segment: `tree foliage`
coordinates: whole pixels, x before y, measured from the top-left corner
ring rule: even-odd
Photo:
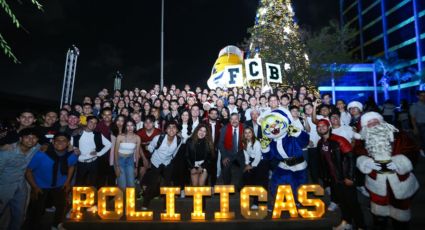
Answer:
[[[6,1],[7,0],[0,0],[0,6],[3,11],[10,19],[13,24],[17,29],[22,28],[22,25],[12,10],[10,6]],[[12,49],[6,40],[3,36],[1,32],[0,33],[0,47],[3,51],[3,53],[15,63],[19,63],[18,59],[13,52]],[[39,10],[43,11],[43,6],[36,0],[30,0],[33,5]],[[22,4],[21,0],[18,2]]]
[[[309,76],[309,59],[306,52],[305,45],[301,39],[298,26],[294,19],[294,13],[290,0],[261,0],[257,13],[255,25],[247,30],[251,35],[246,44],[246,48],[248,51],[248,58],[258,57],[262,58],[265,62],[280,64],[282,68],[283,78],[283,84],[278,86],[294,86],[305,85],[312,86],[314,82]]]
[[[344,72],[344,68],[336,68],[342,64],[348,64],[357,62],[352,56],[350,52],[353,46],[356,31],[347,25],[341,26],[335,20],[329,22],[329,24],[317,32],[313,32],[305,30],[303,32],[303,38],[306,44],[309,57],[311,63],[309,72],[313,79],[319,81],[324,77],[329,77],[329,68],[325,68],[331,65],[335,67],[336,75],[340,75]]]

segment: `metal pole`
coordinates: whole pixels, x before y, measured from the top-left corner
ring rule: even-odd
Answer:
[[[68,62],[69,54],[70,50],[67,51],[67,52],[65,64],[65,68],[63,82],[62,94],[61,97],[60,108],[62,108],[64,101],[64,96],[65,86],[67,74]]]
[[[164,0],[162,0],[161,15],[161,62],[160,66],[161,70],[160,71],[160,84],[161,90],[163,89],[164,81],[164,69],[163,71],[164,65],[163,67],[164,63]]]
[[[357,6],[358,12],[358,21],[359,27],[360,45],[361,56],[362,62],[365,59],[364,54],[364,47],[363,24],[362,7],[361,0],[358,0],[357,2],[358,8]]]
[[[332,102],[335,106],[336,100],[336,94],[335,83],[334,72],[335,68],[335,64],[334,63],[331,67],[331,76],[332,92]]]
[[[75,51],[74,55],[75,55],[73,68],[72,75],[72,83],[70,97],[70,104],[72,104],[73,94],[74,90],[75,76],[77,63],[78,55],[77,51]]]
[[[421,72],[423,68],[422,59],[422,55],[421,46],[424,44],[421,44],[421,38],[420,32],[421,34],[420,28],[420,24],[418,4],[417,0],[413,0],[413,7],[415,23],[415,27],[416,45],[416,49],[418,64],[418,71]]]
[[[384,51],[385,57],[388,58],[388,49],[389,43],[387,29],[387,24],[386,9],[386,5],[384,0],[381,0],[381,11],[382,25],[383,33]]]
[[[377,83],[377,77],[376,68],[375,64],[372,64],[373,68],[373,77],[374,93],[374,98],[376,103],[378,103],[378,98]]]

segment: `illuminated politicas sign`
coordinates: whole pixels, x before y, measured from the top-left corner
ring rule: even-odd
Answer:
[[[309,193],[315,196],[324,196],[324,189],[319,185],[303,185],[299,187],[297,193],[298,201],[303,207],[297,207],[291,187],[288,185],[280,185],[277,190],[272,213],[272,219],[280,218],[283,212],[288,212],[291,218],[295,218],[300,215],[303,218],[313,219],[322,217],[325,212],[325,205],[322,200],[307,197]],[[100,218],[106,220],[119,220],[124,214],[127,220],[136,221],[148,221],[153,220],[153,211],[137,211],[135,203],[135,188],[127,188],[125,192],[125,205],[123,191],[116,187],[104,187],[97,191],[97,202],[98,208],[97,213]],[[267,205],[259,205],[258,209],[252,210],[250,203],[250,197],[257,197],[259,202],[267,202],[267,192],[263,187],[257,186],[246,186],[240,192],[240,208],[242,216],[246,219],[255,219],[260,220],[266,218],[267,214]],[[75,220],[83,220],[82,208],[89,208],[95,205],[96,189],[93,187],[73,187],[73,194],[71,218]],[[193,196],[193,211],[191,214],[191,220],[205,220],[205,214],[203,211],[202,197],[212,195],[211,187],[184,187],[185,195]],[[214,213],[214,219],[235,219],[235,213],[230,210],[229,203],[229,198],[230,194],[235,192],[235,187],[232,185],[215,185],[214,192],[220,194],[220,210]],[[181,213],[176,213],[175,206],[175,195],[180,194],[180,187],[161,187],[160,192],[165,195],[166,211],[160,214],[161,221],[181,221]],[[107,210],[106,201],[108,197],[113,198],[114,205],[112,210]]]

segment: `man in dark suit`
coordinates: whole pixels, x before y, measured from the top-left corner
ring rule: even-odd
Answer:
[[[208,113],[208,118],[203,121],[207,126],[208,124],[210,134],[212,138],[212,140],[214,144],[214,152],[212,156],[209,173],[210,174],[211,184],[212,188],[216,183],[217,177],[217,169],[218,149],[218,145],[220,137],[220,131],[222,127],[221,123],[219,122],[218,121],[218,110],[215,108],[211,108]]]
[[[234,179],[235,187],[240,188],[241,184],[242,171],[244,166],[244,157],[242,144],[243,130],[243,126],[240,122],[238,113],[232,113],[230,118],[230,122],[221,129],[219,144],[219,148],[221,155],[222,171],[222,175],[223,181],[225,185],[230,185],[232,181],[232,170]]]
[[[250,111],[251,120],[249,120],[244,123],[245,127],[249,127],[253,128],[255,137],[258,139],[261,139],[262,137],[262,133],[261,124],[260,126],[257,122],[257,120],[260,114],[258,110],[254,109]]]

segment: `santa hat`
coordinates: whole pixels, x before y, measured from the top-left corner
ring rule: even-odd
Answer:
[[[380,120],[378,121],[383,122],[383,118],[382,115],[376,112],[368,112],[364,114],[363,114],[361,118],[361,125],[362,127],[366,127],[369,121],[375,119]]]
[[[196,94],[192,91],[188,91],[187,94],[189,97],[194,97]]]
[[[348,110],[350,110],[350,108],[358,108],[360,111],[361,112],[363,111],[363,107],[362,103],[361,103],[357,101],[353,101],[349,103],[347,107]]]
[[[205,111],[207,105],[208,106],[210,107],[208,108],[213,108],[212,104],[208,102],[204,102],[203,104],[203,108]]]

